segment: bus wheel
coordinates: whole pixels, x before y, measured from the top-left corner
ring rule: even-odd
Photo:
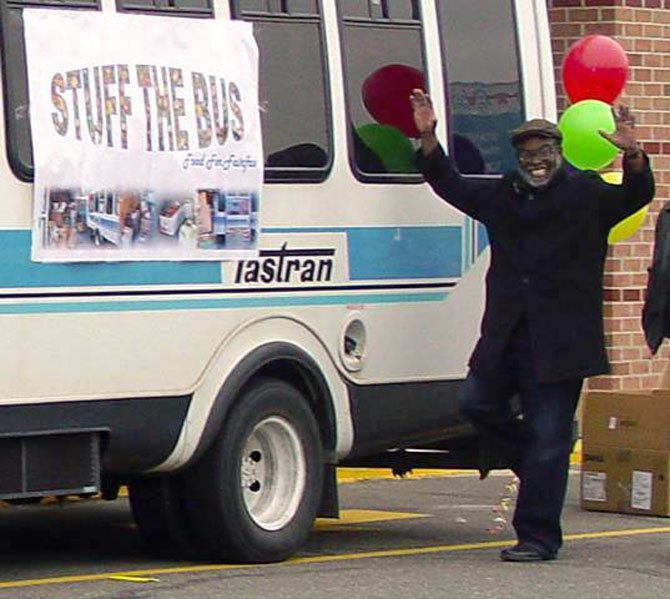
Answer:
[[[186,504],[195,529],[209,549],[209,558],[258,563],[279,561],[287,558],[301,546],[310,531],[320,502],[323,472],[323,453],[318,425],[304,398],[296,388],[278,379],[263,378],[256,381],[246,389],[231,410],[211,449],[187,474]]]
[[[153,554],[159,556],[172,556],[192,558],[197,557],[199,553],[189,528],[177,479],[173,477],[144,477],[134,479],[128,483],[129,498],[133,516],[142,538]]]

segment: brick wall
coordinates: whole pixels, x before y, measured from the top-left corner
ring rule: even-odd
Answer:
[[[650,157],[656,178],[657,192],[644,225],[637,234],[628,240],[611,246],[608,255],[605,278],[605,327],[608,351],[612,367],[612,375],[592,378],[588,383],[589,389],[649,389],[660,385],[660,376],[670,356],[667,340],[656,357],[652,358],[645,344],[640,319],[647,279],[647,268],[651,262],[654,226],[659,209],[670,197],[670,0],[548,0],[556,77],[559,115],[567,104],[561,81],[561,66],[564,54],[572,43],[589,34],[602,34],[615,38],[626,50],[630,67],[629,79],[618,101],[629,106],[636,117],[638,137]],[[613,167],[620,168],[618,161]]]

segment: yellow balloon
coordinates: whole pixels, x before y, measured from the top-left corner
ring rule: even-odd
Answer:
[[[613,244],[628,239],[636,233],[644,221],[648,211],[648,206],[645,206],[624,219],[611,228],[608,237],[608,243]],[[601,174],[602,179],[611,184],[622,184],[623,172],[615,171],[605,173]]]
[[[635,234],[641,226],[644,221],[648,211],[648,206],[644,206],[644,207],[621,221],[611,228],[608,237],[608,243],[613,244],[620,241],[624,241]]]
[[[623,173],[620,171],[609,171],[611,172],[602,173],[601,176],[603,180],[611,184],[621,184],[623,179]]]

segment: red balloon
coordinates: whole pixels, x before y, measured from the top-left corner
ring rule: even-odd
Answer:
[[[573,104],[586,99],[595,99],[611,104],[622,91],[628,76],[628,59],[624,50],[620,44],[611,38],[601,35],[589,35],[571,45],[564,58],[562,68],[562,75],[564,88],[568,97]]]
[[[379,68],[366,78],[362,87],[363,104],[376,121],[381,124],[395,127],[408,137],[418,137],[419,133],[415,126],[409,97],[412,90],[416,88],[424,89],[424,75],[417,69],[403,64],[389,64]]]

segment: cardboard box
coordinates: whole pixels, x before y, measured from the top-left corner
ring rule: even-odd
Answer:
[[[598,391],[588,392],[584,398],[582,426],[582,438],[585,445],[607,447],[670,451],[670,390],[658,390],[651,392],[616,392]]]
[[[585,445],[583,449],[581,479],[581,505],[584,510],[601,511],[659,516],[670,516],[670,452],[629,448],[617,448],[592,445]]]

